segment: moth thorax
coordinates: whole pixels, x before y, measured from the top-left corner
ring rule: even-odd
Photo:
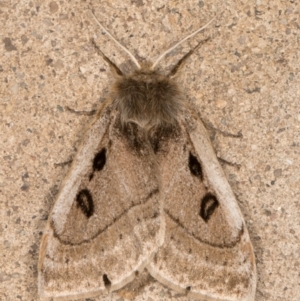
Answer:
[[[154,71],[142,69],[137,71],[129,76],[123,76],[114,83],[112,94],[116,107],[120,111],[121,122],[124,124],[131,122],[138,124],[141,128],[149,129],[160,126],[167,126],[175,124],[179,113],[182,109],[182,104],[180,100],[180,92],[176,82]]]

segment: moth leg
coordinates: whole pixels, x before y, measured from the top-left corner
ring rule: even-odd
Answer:
[[[63,167],[67,165],[70,166],[72,164],[73,160],[74,159],[70,159],[70,160],[63,162],[58,163],[54,163],[54,166],[57,167]]]
[[[66,108],[66,110],[77,115],[81,115],[90,116],[95,115],[97,112],[97,110],[83,111],[77,111],[73,109],[68,106],[64,107]]]
[[[184,64],[189,57],[203,44],[207,42],[210,38],[206,38],[205,40],[201,41],[192,49],[177,62],[177,63],[172,69],[168,75],[168,77],[174,77],[177,73],[184,65]]]
[[[230,162],[222,158],[217,156],[218,161],[220,161],[220,163],[235,167],[239,170],[240,170],[241,166],[241,164]]]
[[[201,118],[200,118],[202,122],[207,130],[207,131],[212,132],[212,136],[215,137],[216,133],[220,133],[221,135],[225,137],[238,138],[244,138],[240,130],[237,134],[233,134],[225,131],[221,131],[221,130],[214,127],[208,120],[204,120]],[[241,168],[241,164],[230,162],[222,158],[217,156],[217,158],[220,163],[235,167],[236,168],[239,170]],[[214,140],[211,136],[210,139],[210,140]]]
[[[85,111],[77,111],[67,106],[66,105],[66,110],[77,115],[81,115],[90,116],[95,115],[97,112],[97,110]],[[73,160],[73,158],[72,158],[68,160],[67,161],[58,163],[54,163],[54,166],[57,167],[63,167],[68,165],[69,167],[72,164]]]
[[[202,122],[207,130],[212,132],[215,133],[213,134],[218,133],[225,137],[238,138],[243,138],[243,135],[241,131],[240,131],[236,134],[235,134],[220,130],[220,129],[214,127],[211,122],[202,118],[200,118]]]

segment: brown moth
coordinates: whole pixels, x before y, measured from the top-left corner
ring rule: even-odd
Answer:
[[[185,40],[204,28],[200,29],[164,53],[154,64],[141,67],[134,57],[130,54],[138,69],[127,76],[97,49],[114,71],[116,79],[109,98],[100,108],[95,119],[86,134],[68,175],[64,181],[46,226],[40,248],[38,272],[38,286],[40,297],[58,300],[71,300],[105,294],[121,289],[131,283],[145,271],[162,284],[189,297],[202,300],[250,301],[254,299],[256,284],[256,266],[252,247],[246,226],[236,200],[216,157],[205,129],[198,117],[188,108],[176,79],[176,73],[184,59],[179,62],[168,75],[161,74],[155,68],[158,62],[168,53]]]

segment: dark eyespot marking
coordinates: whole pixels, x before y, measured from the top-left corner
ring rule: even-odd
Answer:
[[[219,205],[219,203],[217,199],[213,194],[209,193],[207,193],[203,198],[201,202],[200,215],[206,223],[209,219],[215,210]]]
[[[99,152],[98,152],[94,158],[93,163],[93,170],[96,171],[101,171],[103,168],[106,162],[106,149],[104,148]]]
[[[106,288],[106,289],[110,289],[111,285],[111,282],[108,277],[107,274],[104,274],[103,277],[103,281]]]
[[[77,207],[81,207],[80,208],[87,218],[88,218],[92,216],[94,212],[94,205],[92,196],[89,191],[88,189],[82,189],[77,195],[76,197]]]
[[[187,292],[191,291],[191,286],[187,286],[186,289]]]
[[[193,175],[198,177],[202,180],[203,178],[202,169],[200,164],[196,157],[190,153],[189,154],[189,166],[190,170]]]

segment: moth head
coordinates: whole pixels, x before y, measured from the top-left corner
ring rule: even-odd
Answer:
[[[195,35],[209,25],[215,18],[215,17],[202,27],[182,40],[166,51],[152,64],[148,63],[140,64],[132,54],[110,34],[96,18],[92,12],[93,17],[101,28],[107,33],[109,37],[117,43],[119,47],[125,51],[136,65],[137,69],[129,75],[124,75],[122,71],[102,53],[94,41],[92,41],[97,51],[104,59],[109,64],[115,75],[115,82],[112,87],[111,96],[113,102],[115,106],[120,113],[120,117],[122,125],[130,123],[134,123],[145,129],[149,130],[153,128],[171,126],[175,124],[179,114],[184,110],[184,104],[181,100],[181,95],[179,87],[175,79],[177,72],[186,60],[203,42],[200,43],[183,57],[179,61],[173,68],[169,74],[165,75],[159,72],[156,67],[161,60],[169,53],[185,41]]]

